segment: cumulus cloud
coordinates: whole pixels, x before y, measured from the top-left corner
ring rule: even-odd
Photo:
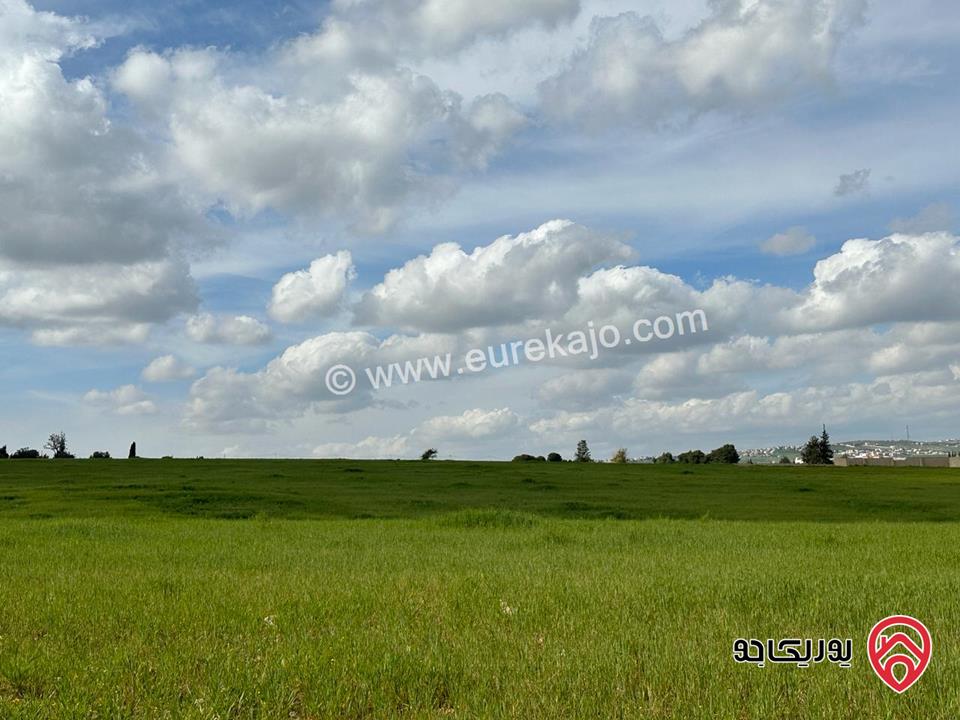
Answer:
[[[340,307],[349,282],[357,276],[350,251],[341,251],[333,255],[328,255],[313,261],[308,269],[285,274],[274,287],[268,313],[276,320],[286,323],[302,322],[331,315]]]
[[[565,69],[540,85],[543,110],[554,118],[600,127],[620,124],[657,126],[716,110],[737,113],[822,84],[829,79],[833,57],[841,40],[862,21],[865,0],[723,0],[711,3],[711,15],[679,39],[667,40],[654,20],[630,11],[614,17],[596,17],[591,24],[587,46],[573,55]]]
[[[428,78],[396,65],[362,67],[352,58],[327,62],[303,50],[304,39],[278,47],[256,67],[243,64],[242,58],[214,50],[182,50],[164,55],[136,49],[114,74],[113,83],[149,119],[164,129],[173,160],[212,198],[222,198],[235,214],[251,214],[267,208],[344,220],[363,232],[381,232],[392,226],[407,207],[429,205],[452,192],[460,175],[482,168],[527,120],[503,95],[484,96],[465,103],[457,94],[443,90]],[[319,37],[336,32],[328,26]]]
[[[431,439],[468,440],[482,439],[500,436],[510,432],[518,427],[520,418],[507,407],[488,411],[476,408],[455,416],[437,416],[426,421],[417,428],[417,434]]]
[[[355,443],[338,442],[322,444],[313,449],[313,455],[318,457],[365,458],[402,458],[415,456],[422,452],[424,444],[438,442],[473,442],[495,439],[520,430],[521,418],[508,408],[489,410],[475,408],[454,416],[435,416],[423,422],[408,432],[386,437],[378,436],[369,436]]]
[[[239,345],[256,345],[266,343],[272,337],[269,327],[262,322],[252,317],[243,315],[237,316],[218,316],[208,313],[202,313],[188,318],[186,325],[186,332],[188,337],[197,343]]]
[[[761,250],[765,253],[780,256],[803,254],[813,248],[816,243],[816,238],[804,228],[799,226],[794,226],[781,233],[777,233],[766,240],[761,244]]]
[[[188,379],[196,375],[196,370],[172,355],[164,355],[153,360],[145,367],[141,374],[143,379],[149,382],[157,383]]]
[[[532,231],[514,236],[504,236],[467,254],[457,243],[437,245],[428,256],[421,256],[388,273],[383,281],[364,296],[356,310],[357,322],[441,332],[477,327],[493,326],[545,317],[558,317],[576,302],[579,278],[598,263],[626,259],[631,253],[629,248],[617,240],[566,220],[553,220]]]
[[[298,50],[301,54],[328,61],[349,59],[358,64],[388,63],[398,56],[409,58],[437,57],[458,52],[481,38],[499,38],[531,26],[551,28],[575,18],[580,9],[580,0],[528,0],[524,2],[509,0],[490,0],[481,4],[466,0],[338,0],[332,4],[336,13],[327,20],[322,32],[300,40]]]
[[[153,146],[131,129],[113,122],[103,88],[90,78],[66,79],[59,64],[65,56],[97,45],[96,29],[85,22],[35,10],[21,0],[0,3],[0,298],[0,322],[34,331],[34,340],[48,344],[94,343],[141,339],[144,335],[139,323],[160,323],[196,303],[187,265],[178,259],[186,247],[214,235],[197,206],[162,172]]]
[[[841,174],[834,189],[834,195],[841,197],[863,193],[868,189],[871,172],[871,169],[870,168],[860,169],[848,174]]]
[[[397,435],[388,437],[369,436],[355,443],[342,442],[321,444],[314,448],[312,453],[315,457],[322,458],[369,459],[410,459],[413,452],[411,448],[409,435]]]
[[[790,326],[803,330],[846,327],[862,327],[879,323],[915,321],[960,320],[960,239],[948,233],[931,233],[922,235],[893,235],[880,240],[856,239],[847,241],[838,253],[818,262],[814,269],[814,282],[804,291],[800,304],[783,312],[783,316]]]
[[[312,411],[343,413],[375,404],[374,389],[362,369],[451,354],[453,373],[465,349],[485,346],[496,335],[540,337],[545,316],[553,329],[565,331],[586,326],[589,321],[614,324],[628,331],[634,320],[703,308],[709,320],[709,331],[678,337],[668,342],[618,347],[577,372],[548,380],[536,395],[543,406],[588,409],[602,405],[605,397],[638,395],[663,404],[694,393],[703,401],[750,392],[749,373],[779,373],[790,382],[844,381],[853,373],[899,373],[943,369],[960,348],[960,250],[957,237],[944,233],[848,241],[836,254],[817,263],[812,283],[801,291],[722,277],[700,290],[678,277],[644,265],[586,270],[598,256],[584,255],[582,243],[554,242],[556,230],[576,229],[574,238],[591,237],[586,230],[562,222],[529,234],[503,238],[468,255],[456,247],[442,247],[393,271],[372,293],[377,322],[451,329],[448,333],[395,335],[382,340],[367,332],[329,333],[295,345],[255,373],[217,367],[192,386],[186,421],[196,427],[264,429]],[[334,396],[325,385],[326,370],[342,362],[357,372],[358,388],[347,397]],[[479,417],[445,418],[423,428],[458,427]],[[505,299],[504,308],[491,313],[479,299]],[[904,354],[895,348],[925,346],[929,351]],[[599,256],[619,253],[616,242]],[[461,330],[458,322],[479,329]],[[512,274],[514,265],[528,272]]]
[[[756,390],[737,392],[715,398],[691,398],[676,402],[656,401],[640,398],[629,398],[619,404],[588,412],[560,412],[532,423],[530,429],[539,435],[570,440],[587,429],[597,433],[605,431],[616,438],[631,437],[637,427],[652,428],[668,428],[671,434],[734,433],[774,426],[783,431],[815,427],[826,418],[838,425],[861,417],[925,417],[951,408],[950,392],[955,385],[945,369],[941,371],[878,377],[870,381],[807,387],[765,394]],[[661,431],[657,438],[662,442],[667,435]]]
[[[372,385],[363,370],[416,358],[431,357],[451,350],[451,337],[430,335],[408,336],[396,335],[380,340],[368,332],[329,332],[290,347],[257,372],[245,373],[232,368],[214,367],[192,385],[185,418],[188,425],[220,431],[258,431],[271,428],[276,422],[301,416],[312,408],[332,413],[349,411],[368,406],[373,402]],[[332,393],[326,383],[326,373],[332,366],[345,364],[356,372],[358,382],[355,391],[343,396]]]
[[[143,341],[151,323],[162,323],[179,313],[194,309],[197,303],[196,289],[185,262],[178,260],[147,261],[130,264],[99,263],[79,268],[75,266],[35,267],[0,260],[0,324],[32,329],[36,340],[44,344],[111,344],[121,341]]]
[[[103,408],[120,416],[133,415],[145,415],[155,413],[157,409],[155,403],[140,389],[133,385],[125,385],[110,391],[91,390],[84,395],[84,401],[90,405]]]

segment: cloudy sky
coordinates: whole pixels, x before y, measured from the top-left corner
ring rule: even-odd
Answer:
[[[956,121],[960,108],[960,6],[947,0],[900,3],[863,0],[486,0],[334,0],[330,2],[0,0],[0,446],[39,446],[51,431],[65,430],[78,454],[104,448],[121,455],[135,439],[144,455],[411,457],[434,445],[445,458],[508,458],[520,452],[569,454],[582,436],[600,457],[623,445],[637,456],[733,442],[746,447],[800,442],[825,423],[840,439],[913,437],[960,437],[960,197]],[[612,324],[627,331],[635,320],[703,309],[708,331],[559,358],[375,390],[363,369],[452,353],[454,369],[468,349]],[[331,393],[326,381],[335,364],[353,368],[359,383],[349,395]]]

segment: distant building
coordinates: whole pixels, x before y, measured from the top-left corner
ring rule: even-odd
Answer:
[[[837,457],[834,461],[835,465],[842,467],[859,466],[898,467],[923,467],[960,468],[960,457],[943,455],[930,456],[892,457]]]

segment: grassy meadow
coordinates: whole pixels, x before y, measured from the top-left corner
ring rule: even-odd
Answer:
[[[889,718],[955,718],[960,716],[960,471],[930,469],[671,466],[416,462],[142,461],[3,461],[0,471],[0,718]],[[884,687],[866,663],[865,640],[872,623],[895,612],[923,619],[933,636],[933,659],[924,677],[901,697]],[[741,637],[853,638],[853,667],[740,666],[731,659],[732,640]]]

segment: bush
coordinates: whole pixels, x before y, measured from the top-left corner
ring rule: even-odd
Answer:
[[[438,455],[438,451],[434,447],[429,449],[425,450],[422,454],[420,459],[423,461],[427,461],[433,459]]]
[[[90,457],[90,459],[111,459],[111,454],[107,451],[94,451]]]
[[[778,460],[779,464],[793,464],[793,463],[787,456],[783,456]]]
[[[534,456],[529,454],[523,453],[512,458],[512,462],[542,462],[546,460],[543,456]]]
[[[707,455],[700,450],[691,450],[686,452],[682,453],[677,456],[677,462],[688,464],[702,464],[707,462]]]
[[[558,453],[552,452],[548,454],[547,459],[548,462],[562,462],[562,456]]]
[[[11,459],[37,459],[41,458],[40,452],[36,450],[28,448],[19,449],[11,455]]]
[[[675,457],[669,452],[665,452],[656,458],[654,462],[658,464],[671,464],[676,462]]]
[[[615,464],[628,464],[628,452],[626,448],[619,448],[612,457],[611,462]]]
[[[9,455],[7,450],[7,446],[3,446],[1,447],[0,448],[0,459],[8,459]]]
[[[732,464],[737,464],[741,460],[738,452],[733,444],[726,444],[717,449],[712,450],[707,457],[706,461],[711,463]]]

